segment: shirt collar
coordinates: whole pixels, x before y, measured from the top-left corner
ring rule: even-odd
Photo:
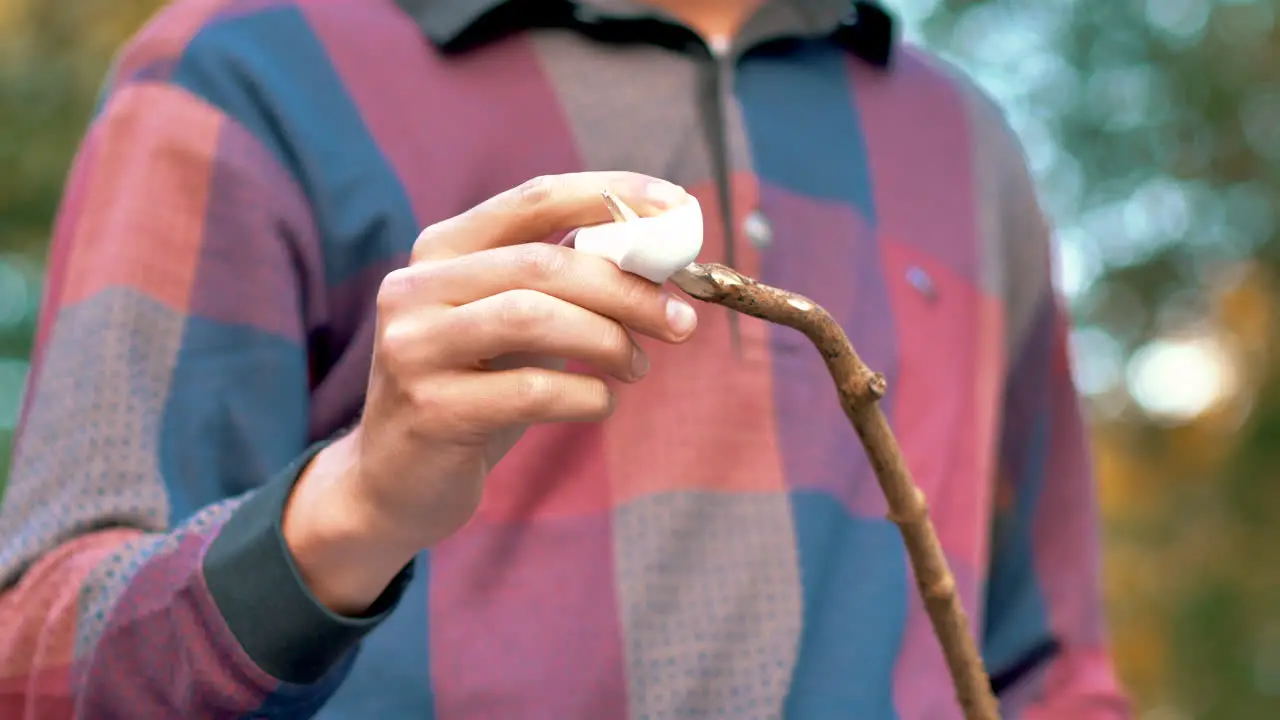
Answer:
[[[623,41],[641,41],[651,34],[656,42],[664,25],[669,32],[672,21],[650,7],[630,0],[396,0],[398,4],[416,20],[430,40],[445,52],[461,52],[516,31],[541,27],[573,27],[592,30],[599,37]],[[829,36],[868,63],[883,68],[889,65],[896,40],[896,24],[893,17],[877,2],[861,0],[768,0],[743,31],[750,44],[788,38]]]

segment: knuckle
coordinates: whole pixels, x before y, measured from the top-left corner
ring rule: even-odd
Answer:
[[[466,306],[446,311],[441,319],[438,335],[444,342],[455,343],[462,339],[475,339],[492,334],[495,327],[500,327],[500,318],[474,311],[476,306]]]
[[[407,268],[400,268],[393,271],[384,276],[380,283],[375,300],[376,309],[380,318],[389,315],[401,306],[403,297],[408,294],[412,281],[412,276]]]
[[[512,392],[512,401],[522,415],[527,418],[531,418],[544,414],[554,404],[556,396],[555,384],[547,374],[539,372],[524,372],[519,375]]]
[[[527,282],[545,282],[563,273],[566,267],[566,255],[560,247],[544,243],[528,243],[528,244],[511,247],[511,260],[520,276]]]
[[[413,305],[419,305],[431,299],[424,295],[424,290],[432,287],[435,279],[439,274],[440,262],[425,262],[396,269],[387,274],[381,281],[375,301],[375,306],[380,317],[387,317]]]
[[[518,208],[526,210],[537,208],[546,202],[552,197],[555,187],[555,179],[549,175],[541,175],[530,179],[515,188],[512,193],[513,202]]]
[[[438,234],[438,224],[433,224],[423,229],[413,243],[410,256],[410,262],[415,263],[424,259],[432,248],[434,241]]]
[[[420,438],[471,442],[482,439],[487,429],[474,417],[474,413],[468,413],[464,404],[460,406],[456,395],[443,390],[442,384],[445,380],[436,378],[416,383],[406,393],[409,415],[408,424],[412,432]]]
[[[604,328],[600,340],[600,346],[610,355],[624,361],[629,361],[632,351],[632,342],[630,336],[624,327],[619,323],[610,321]]]
[[[456,413],[450,410],[430,383],[420,383],[406,390],[406,398],[411,409],[409,424],[412,430],[419,435],[426,435],[431,433],[443,424],[448,424]]]
[[[377,355],[382,359],[384,366],[394,375],[398,375],[403,370],[410,355],[415,329],[410,322],[402,319],[396,319],[385,324],[378,339]]]
[[[657,286],[632,276],[626,276],[623,282],[618,283],[616,291],[623,307],[638,317],[647,313],[664,312],[663,304],[658,301],[661,291]]]
[[[424,228],[415,240],[411,248],[409,265],[414,266],[434,260],[445,260],[455,256],[456,252],[448,249],[456,238],[465,219],[477,212],[478,208],[474,207],[460,214],[440,220]]]
[[[505,332],[523,335],[534,332],[550,319],[551,311],[539,293],[528,290],[514,290],[504,294],[501,300],[497,319]]]

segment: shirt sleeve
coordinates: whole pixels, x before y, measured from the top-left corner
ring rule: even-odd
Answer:
[[[1107,640],[1100,582],[1100,544],[1094,475],[1081,404],[1072,380],[1068,347],[1069,316],[1051,281],[1051,234],[1015,136],[1006,129],[1002,152],[1008,172],[1003,182],[1002,226],[1008,337],[1008,368],[1005,382],[983,652],[1005,717],[1023,720],[1117,720],[1130,717],[1129,706],[1116,677]]]
[[[408,567],[364,618],[344,618],[326,611],[302,583],[280,533],[280,517],[293,482],[317,446],[308,446],[309,381],[305,304],[323,291],[304,269],[317,241],[307,204],[293,179],[255,137],[222,112],[178,87],[140,77],[108,94],[74,162],[56,227],[32,370],[0,522],[0,718],[135,718],[310,717],[342,681],[359,639],[392,609],[408,578]]]

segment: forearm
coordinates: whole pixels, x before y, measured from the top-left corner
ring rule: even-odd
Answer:
[[[1042,296],[1034,326],[1012,374],[1005,405],[1006,427],[1003,444],[1002,493],[1010,499],[997,507],[991,572],[988,581],[988,617],[984,651],[995,675],[1009,677],[1000,697],[1007,717],[1031,720],[1106,720],[1129,717],[1129,708],[1109,655],[1101,586],[1100,547],[1096,495],[1083,414],[1071,380],[1067,351],[1067,322],[1064,308],[1047,293]]]
[[[82,590],[93,590],[90,577],[98,567],[128,544],[141,538],[144,534],[135,530],[115,530],[96,533],[65,544],[30,567],[18,583],[0,595],[0,717],[20,719],[31,717],[71,717],[75,700],[71,681],[73,665],[82,663],[77,637],[81,627],[87,620],[79,605]]]
[[[393,609],[411,573],[401,564],[357,617],[344,617],[330,611],[316,598],[298,572],[282,534],[282,512],[300,468],[310,459],[310,453],[248,496],[210,506],[173,532],[162,534],[121,529],[90,534],[66,542],[41,557],[0,600],[0,717],[234,717],[271,707],[271,717],[308,718],[339,685],[355,645]]]
[[[132,717],[220,717],[241,715],[259,706],[277,684],[244,654],[211,603],[200,569],[201,557],[236,503],[230,502],[211,507],[186,526],[168,534],[145,533],[135,529],[108,530],[77,537],[42,555],[0,599],[0,716],[7,718]]]

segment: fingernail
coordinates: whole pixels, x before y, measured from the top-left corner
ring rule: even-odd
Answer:
[[[697,323],[696,313],[691,306],[679,298],[672,296],[667,300],[666,313],[666,318],[670,328],[678,338],[683,338],[693,332]]]
[[[650,362],[646,354],[640,348],[634,347],[631,362],[631,374],[634,379],[639,379],[645,376],[650,368]]]
[[[689,195],[684,189],[677,185],[663,181],[653,181],[647,186],[645,195],[648,202],[660,210],[671,209],[683,203]]]

